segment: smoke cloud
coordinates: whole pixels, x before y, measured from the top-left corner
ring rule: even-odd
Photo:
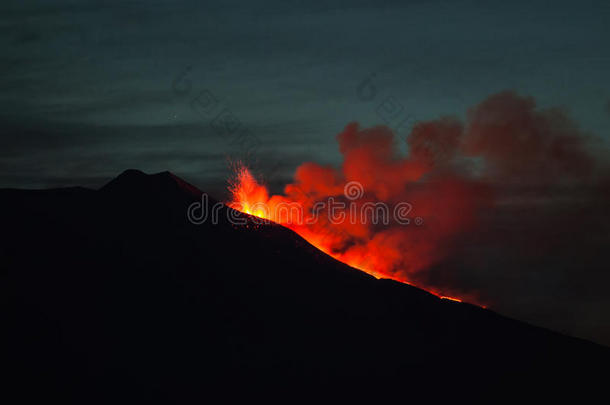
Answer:
[[[282,195],[268,196],[267,191],[253,179],[237,179],[234,190],[242,193],[235,201],[263,202],[271,207],[286,203],[302,206],[306,218],[295,219],[289,215],[270,218],[293,229],[318,247],[346,263],[381,277],[388,277],[411,283],[439,294],[459,297],[477,303],[501,306],[507,291],[521,291],[523,298],[534,295],[526,290],[538,288],[543,284],[530,278],[569,264],[585,253],[598,267],[599,259],[593,252],[607,241],[608,220],[600,214],[608,201],[609,177],[602,161],[592,151],[596,139],[582,132],[563,109],[537,109],[534,99],[508,91],[492,95],[468,111],[465,123],[451,116],[417,123],[405,139],[399,139],[385,126],[362,128],[356,123],[350,123],[336,137],[343,159],[340,167],[326,166],[311,162],[301,164]],[[410,223],[370,221],[334,221],[322,210],[314,224],[307,221],[317,204],[330,198],[350,203],[343,210],[356,208],[360,213],[366,204],[382,203],[392,208],[405,201],[410,204]],[[346,187],[355,181],[363,188],[357,199],[346,198]],[[557,277],[548,277],[549,283],[560,293],[564,288],[557,283]],[[406,142],[408,153],[400,155],[398,142]],[[489,280],[504,276],[504,281]],[[562,277],[570,277],[568,270]]]

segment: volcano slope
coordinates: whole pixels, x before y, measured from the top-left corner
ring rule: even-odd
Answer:
[[[33,400],[59,400],[78,403],[137,402],[200,402],[217,394],[226,399],[257,394],[299,396],[333,391],[344,397],[357,396],[363,392],[398,393],[409,399],[424,398],[431,402],[462,399],[538,396],[548,399],[603,391],[610,357],[608,348],[522,323],[472,305],[444,300],[417,288],[389,280],[379,280],[335,260],[314,248],[293,232],[276,224],[258,225],[252,218],[223,206],[216,222],[209,220],[197,225],[186,219],[189,204],[202,200],[202,192],[169,173],[149,175],[130,169],[99,190],[72,188],[36,191],[0,190],[0,266],[2,278],[4,333],[8,338],[3,366],[6,372],[4,395],[29,403]],[[245,222],[236,226],[227,219],[230,215]]]

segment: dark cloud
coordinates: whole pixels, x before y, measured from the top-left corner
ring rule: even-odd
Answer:
[[[446,157],[448,151],[460,150],[482,161],[474,175],[492,186],[495,203],[489,207],[478,210],[476,231],[464,233],[454,240],[452,251],[428,272],[419,273],[422,282],[462,289],[466,294],[471,293],[502,312],[572,334],[604,342],[610,341],[610,335],[604,327],[610,317],[610,298],[607,292],[610,276],[606,246],[610,245],[610,222],[609,165],[606,157],[593,152],[599,145],[594,138],[582,132],[565,112],[559,109],[539,109],[533,98],[520,96],[512,92],[503,92],[490,97],[470,110],[459,147],[455,140],[460,128],[457,124],[440,121],[422,124],[411,134],[420,136],[424,145],[433,144],[424,152],[441,150]],[[423,136],[419,135],[423,128],[429,128]]]

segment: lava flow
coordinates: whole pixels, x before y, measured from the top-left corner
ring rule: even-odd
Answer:
[[[234,181],[229,188],[233,199],[228,205],[233,208],[245,213],[268,220],[274,221],[295,231],[315,247],[335,258],[353,267],[366,272],[378,278],[389,278],[406,283],[412,283],[398,272],[389,272],[379,271],[379,268],[384,268],[384,254],[391,253],[391,245],[385,252],[381,243],[377,242],[371,244],[372,250],[367,252],[363,249],[346,249],[342,251],[334,248],[341,244],[341,239],[346,236],[336,232],[331,226],[345,226],[340,223],[331,224],[326,217],[315,217],[311,212],[305,213],[304,205],[299,200],[291,200],[283,196],[270,196],[267,188],[259,183],[247,168],[239,166]],[[428,287],[428,291],[442,299],[461,302],[461,299],[440,294]],[[365,227],[366,223],[351,223],[352,228]],[[322,218],[326,219],[320,222],[324,225],[315,224]],[[322,229],[326,226],[331,228]]]
[[[473,212],[477,206],[478,189],[474,183],[455,176],[438,176],[431,182],[420,182],[424,176],[434,174],[434,163],[417,157],[397,158],[393,150],[393,134],[387,128],[381,127],[360,131],[357,125],[348,125],[338,138],[344,161],[341,170],[306,162],[297,169],[294,182],[285,187],[284,195],[271,195],[265,186],[258,182],[247,168],[238,166],[236,175],[229,188],[233,198],[229,206],[242,212],[273,221],[293,230],[314,246],[336,259],[379,278],[388,278],[421,287],[444,299],[460,301],[455,291],[449,291],[443,286],[442,290],[425,280],[425,270],[443,259],[447,242],[472,224]],[[472,301],[474,296],[469,295],[467,300]]]

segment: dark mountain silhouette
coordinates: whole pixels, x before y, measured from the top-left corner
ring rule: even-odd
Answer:
[[[314,248],[293,232],[276,224],[260,225],[248,216],[222,206],[218,223],[193,224],[186,218],[187,206],[201,199],[201,191],[169,173],[151,175],[129,170],[99,190],[72,188],[38,191],[0,190],[2,294],[6,343],[5,395],[26,403],[38,401],[137,403],[147,402],[200,403],[220,394],[224,399],[262,394],[292,398],[333,392],[347,398],[369,393],[380,395],[399,393],[405,401],[421,398],[434,402],[471,399],[554,398],[602,392],[610,357],[608,348],[522,323],[475,306],[440,299],[420,289],[389,280],[378,280],[335,260]],[[233,225],[226,219],[229,214],[248,220],[246,225]]]

